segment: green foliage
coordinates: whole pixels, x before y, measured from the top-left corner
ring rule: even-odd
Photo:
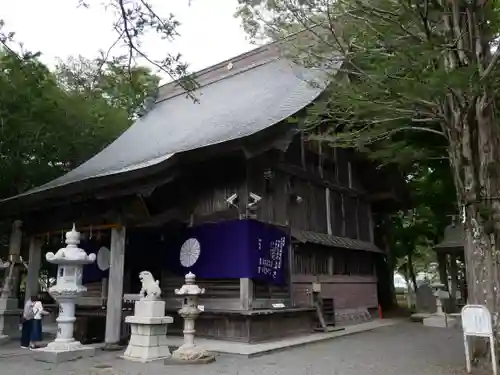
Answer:
[[[470,161],[465,157],[470,145],[473,154],[485,151],[470,143],[477,141],[478,123],[477,103],[483,103],[482,117],[488,114],[488,106],[498,101],[500,76],[498,66],[499,51],[491,53],[499,33],[500,17],[498,2],[467,2],[452,0],[447,2],[399,0],[240,0],[239,14],[247,31],[254,37],[274,40],[287,36],[283,47],[285,55],[301,65],[323,67],[334,66],[329,77],[330,84],[320,100],[310,107],[301,124],[308,129],[320,129],[321,133],[316,139],[326,141],[337,147],[353,147],[383,164],[397,164],[408,177],[414,208],[385,219],[391,232],[394,256],[399,259],[422,252],[428,255],[430,246],[437,241],[449,219],[446,215],[456,212],[457,200],[464,200],[464,167],[470,162],[478,163],[479,155]],[[482,124],[495,126],[495,111],[492,116]],[[455,167],[451,174],[449,159]],[[463,132],[465,122],[470,130]]]
[[[369,0],[239,0],[241,5],[238,15],[242,17],[245,28],[254,37],[273,39],[292,34],[301,28],[304,32],[294,35],[285,53],[302,65],[324,66],[325,62],[343,61],[341,68],[332,72],[331,84],[322,101],[310,109],[305,125],[311,128],[329,123],[324,138],[340,146],[357,148],[382,161],[398,161],[408,165],[411,161],[448,156],[448,145],[458,142],[457,135],[449,132],[453,116],[448,104],[450,97],[456,97],[466,109],[474,102],[474,98],[487,87],[495,96],[500,78],[496,62],[488,51],[498,33],[499,17],[496,3],[466,7],[465,3],[454,1],[443,3],[429,1]],[[468,44],[473,34],[480,36],[484,54],[478,59]],[[485,22],[469,26],[465,17],[470,15],[483,18]],[[448,23],[459,22],[455,29],[449,29]],[[452,18],[454,12],[465,19],[460,20]],[[485,74],[491,75],[491,79],[486,79]],[[488,72],[489,63],[493,69]]]
[[[126,110],[129,118],[134,119],[138,116],[146,99],[150,96],[154,95],[158,88],[159,78],[151,73],[149,69],[141,66],[129,67],[126,56],[121,56],[108,60],[101,58],[93,60],[80,56],[76,58],[71,58],[66,62],[61,62],[57,65],[55,73],[59,83],[66,91],[75,92],[91,100],[104,99],[109,106],[121,110]]]
[[[116,63],[102,66],[99,75],[95,74],[96,62],[85,61],[88,65],[82,65],[62,64],[54,74],[38,60],[38,54],[25,53],[21,56],[5,50],[0,54],[0,197],[5,197],[19,193],[48,181],[75,167],[98,152],[113,140],[130,125],[144,99],[156,84],[158,80],[146,70],[139,68],[133,71],[134,80],[130,82],[124,68]]]
[[[454,189],[449,168],[445,165],[425,169],[418,166],[409,174],[408,184],[412,194],[413,209],[403,210],[384,218],[386,222],[380,222],[379,225],[384,225],[384,231],[389,234],[394,269],[406,274],[408,260],[412,261],[411,266],[415,268],[415,272],[427,271],[431,263],[436,261],[432,247],[441,240],[445,228],[451,221],[447,214],[453,212],[456,206]]]

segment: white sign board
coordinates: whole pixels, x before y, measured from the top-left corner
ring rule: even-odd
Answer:
[[[495,345],[493,327],[491,314],[485,306],[481,305],[467,305],[462,308],[461,316],[464,339],[465,352],[467,371],[469,374],[471,371],[471,362],[468,336],[485,337],[489,339],[491,352],[493,374],[497,375],[497,362]]]

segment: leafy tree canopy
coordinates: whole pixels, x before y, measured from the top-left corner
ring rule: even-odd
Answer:
[[[493,87],[491,100],[495,100],[499,76],[496,66],[496,53],[493,57],[489,51],[498,33],[498,17],[495,4],[465,6],[459,2],[380,0],[239,0],[240,8],[238,12],[248,33],[254,38],[272,40],[287,38],[291,41],[283,46],[285,55],[301,65],[316,67],[334,67],[330,79],[331,83],[320,101],[310,107],[302,125],[310,131],[312,138],[329,142],[338,147],[354,147],[383,164],[397,164],[406,176],[412,193],[413,209],[401,211],[389,217],[381,218],[380,223],[389,232],[394,266],[409,257],[424,259],[428,263],[431,246],[440,240],[445,226],[450,223],[449,215],[456,213],[457,195],[463,197],[463,173],[456,168],[451,172],[449,159],[463,161],[462,157],[455,150],[462,134],[454,126],[458,118],[474,117],[474,105],[485,88],[483,83],[487,81]],[[462,39],[474,34],[467,29],[466,16],[478,21],[474,35],[480,35],[476,48],[467,50],[468,42]],[[448,104],[458,99],[463,109],[462,115]],[[477,58],[474,51],[484,52],[484,59]]]
[[[450,213],[455,212],[456,202],[453,183],[449,169],[446,165],[442,167],[426,168],[416,165],[412,172],[408,174],[408,185],[411,190],[411,195],[413,207],[407,210],[401,210],[389,216],[378,217],[378,224],[388,236],[390,248],[389,261],[393,269],[410,278],[415,284],[417,272],[427,271],[431,263],[436,261],[435,254],[432,248],[441,240],[446,226],[451,223]]]
[[[157,86],[158,78],[142,67],[131,70],[133,80],[130,82],[128,67],[119,64],[123,61],[118,59],[102,64],[99,60],[95,61],[80,59],[60,64],[55,72],[51,72],[39,59],[39,54],[28,52],[19,55],[5,48],[0,55],[0,197],[5,197],[19,193],[48,181],[75,167],[95,154],[112,141],[131,124],[132,120],[136,117],[142,102]]]
[[[491,85],[490,94],[496,95],[500,77],[496,64],[500,51],[491,57],[490,48],[495,48],[499,27],[499,13],[495,2],[485,2],[483,6],[473,2],[469,8],[459,2],[380,0],[238,0],[241,5],[237,14],[242,17],[245,28],[255,38],[278,39],[305,29],[295,36],[286,53],[302,65],[323,66],[342,62],[324,100],[311,108],[306,125],[312,127],[329,122],[328,134],[322,136],[340,146],[355,147],[384,162],[401,162],[407,165],[420,160],[448,158],[451,141],[459,139],[459,133],[450,128],[453,120],[448,103],[450,99],[460,100],[465,110],[472,109],[483,88],[483,82]],[[474,17],[478,45],[469,49],[469,42],[459,30],[472,38],[473,33],[466,29],[468,16]],[[476,49],[484,55],[479,58],[473,53]]]

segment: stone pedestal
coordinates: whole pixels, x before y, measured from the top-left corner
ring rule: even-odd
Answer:
[[[455,318],[441,314],[443,315],[436,314],[432,314],[431,316],[423,319],[423,323],[425,326],[443,328],[452,328],[456,326],[457,326],[457,321]]]
[[[60,343],[53,342],[49,344],[44,348],[33,350],[35,360],[43,362],[54,363],[56,364],[88,357],[94,357],[96,348],[82,345],[79,341],[74,341],[72,342],[64,343],[60,342]]]
[[[17,256],[11,256],[12,262],[3,262],[0,258],[0,271],[5,271],[4,282],[0,298],[0,345],[4,344],[13,339],[18,339],[20,335],[19,325],[20,321],[20,317],[23,311],[18,308],[18,300],[15,293],[18,280],[19,270],[16,266]]]
[[[18,339],[20,335],[19,325],[22,312],[18,307],[18,300],[15,298],[0,299],[0,345],[8,342],[13,339]]]
[[[143,300],[135,302],[134,315],[126,317],[125,322],[131,325],[131,337],[126,350],[122,358],[133,361],[144,363],[169,358],[171,354],[167,342],[167,325],[173,322],[173,318],[165,315],[165,301]]]

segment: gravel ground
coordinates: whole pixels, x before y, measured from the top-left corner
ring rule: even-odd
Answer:
[[[117,353],[108,353],[100,352],[96,357],[71,363],[65,363],[57,366],[34,361],[29,354],[0,359],[0,375],[7,375],[127,375],[157,375],[161,374],[190,375],[413,375],[448,375],[464,373],[464,358],[461,332],[457,330],[424,327],[417,323],[402,323],[394,326],[386,327],[345,337],[249,359],[240,357],[219,356],[214,364],[193,366],[166,366],[161,363],[140,364],[117,359]]]

